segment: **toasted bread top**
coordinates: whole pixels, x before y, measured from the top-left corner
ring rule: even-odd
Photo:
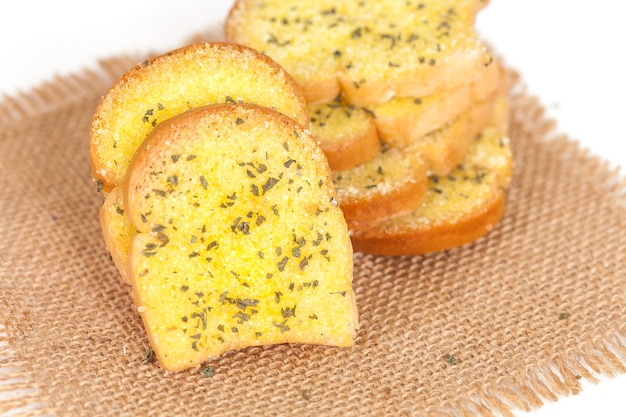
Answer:
[[[312,2],[273,0],[260,2],[252,0],[238,0],[229,13],[225,26],[226,39],[251,46],[269,55],[290,72],[302,87],[308,102],[329,102],[342,92],[350,104],[367,105],[385,102],[394,97],[419,97],[463,85],[472,79],[491,58],[489,53],[478,39],[473,26],[475,14],[485,4],[480,0],[431,0],[423,1],[387,0],[383,1],[327,0]]]

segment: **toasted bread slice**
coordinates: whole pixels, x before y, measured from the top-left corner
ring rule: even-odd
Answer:
[[[130,284],[130,278],[127,273],[128,265],[128,253],[130,242],[136,231],[135,227],[131,224],[125,213],[123,202],[123,195],[122,186],[117,186],[108,193],[100,210],[100,220],[102,233],[106,248],[114,264],[125,282]]]
[[[125,212],[138,233],[131,242],[129,260],[134,299],[159,363],[167,370],[180,370],[198,365],[227,351],[249,346],[282,343],[302,343],[352,347],[358,325],[356,304],[352,286],[352,251],[346,223],[337,202],[326,158],[307,130],[279,112],[252,104],[218,104],[189,111],[158,125],[137,152],[129,168],[124,187]]]
[[[419,98],[414,97],[396,98],[382,104],[368,107],[369,112],[374,115],[374,121],[381,140],[392,146],[403,146],[422,137],[427,134],[440,128],[458,117],[475,103],[484,101],[491,97],[501,84],[502,67],[494,60],[491,64],[480,70],[478,78],[469,83],[442,92]]]
[[[346,170],[365,163],[373,158],[380,152],[381,146],[377,130],[371,115],[365,109],[356,107],[343,103],[339,98],[330,103],[309,105],[310,123],[312,133],[327,157],[332,170],[339,171]]]
[[[420,206],[425,196],[427,188],[427,165],[419,153],[415,152],[406,152],[397,148],[386,148],[373,159],[366,163],[344,171],[333,171],[332,176],[337,192],[338,199],[348,225],[351,229],[358,228],[368,228],[387,218],[412,211]]]
[[[138,64],[122,76],[103,97],[96,110],[90,132],[90,150],[92,173],[99,188],[106,192],[123,183],[126,169],[136,150],[155,125],[173,116],[192,108],[215,103],[234,102],[249,102],[274,108],[292,118],[304,126],[308,126],[308,115],[306,104],[299,88],[290,75],[271,59],[250,48],[239,45],[215,42],[192,44]]]
[[[388,219],[371,228],[351,231],[353,246],[356,251],[392,256],[421,254],[449,249],[469,243],[488,233],[500,220],[504,207],[504,188],[509,184],[512,174],[512,160],[511,149],[504,129],[505,123],[499,124],[495,123],[486,128],[476,137],[467,153],[464,162],[446,176],[430,176],[428,190],[423,206],[409,214]],[[506,115],[506,104],[496,105],[495,118]]]
[[[479,40],[474,29],[475,13],[484,6],[484,2],[475,0],[430,0],[417,2],[393,0],[379,1],[324,1],[310,2],[275,0],[260,2],[252,0],[238,0],[231,9],[225,24],[225,35],[227,40],[247,45],[266,53],[282,65],[299,83],[308,102],[313,103],[330,102],[342,91],[348,103],[363,106],[382,103],[394,97],[421,97],[465,85],[478,76],[484,65],[491,60],[490,54]]]

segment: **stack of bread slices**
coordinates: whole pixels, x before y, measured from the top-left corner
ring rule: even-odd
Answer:
[[[131,286],[133,300],[158,361],[165,370],[181,370],[194,367],[228,350],[278,343],[303,343],[352,347],[359,324],[353,284],[353,250],[386,255],[411,255],[443,250],[473,242],[493,228],[503,215],[505,191],[512,177],[512,156],[507,138],[508,112],[506,73],[475,34],[474,16],[487,2],[479,0],[332,0],[311,3],[292,0],[237,0],[225,24],[226,41],[191,44],[136,65],[120,77],[99,102],[90,130],[90,151],[93,179],[105,197],[100,216],[105,244],[122,278]]]
[[[293,78],[271,59],[253,49],[232,43],[194,43],[143,62],[123,74],[102,98],[96,110],[90,132],[91,169],[98,189],[106,196],[99,215],[105,244],[121,276],[131,286],[134,305],[142,318],[154,353],[163,369],[175,371],[196,367],[228,350],[280,343],[302,343],[352,347],[359,322],[353,286],[353,253],[346,221],[339,207],[328,161],[309,131],[306,102]]]
[[[237,0],[229,13],[225,27],[226,41],[247,45],[271,57],[291,74],[300,87],[307,103],[312,133],[328,158],[339,202],[347,222],[354,250],[383,255],[411,255],[443,250],[469,243],[488,233],[500,221],[504,208],[505,189],[511,180],[512,158],[507,136],[508,124],[507,80],[505,71],[479,38],[474,27],[476,13],[488,4],[486,0],[389,0],[382,2],[370,0],[351,0],[304,2],[293,0]]]

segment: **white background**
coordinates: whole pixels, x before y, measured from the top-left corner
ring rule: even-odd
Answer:
[[[491,0],[491,4],[479,15],[477,26],[481,35],[491,43],[507,64],[520,72],[529,92],[539,97],[551,117],[558,121],[558,129],[615,167],[622,166],[621,175],[626,176],[625,123],[626,69],[623,58],[626,47],[626,26],[623,22],[623,2],[612,0],[581,1],[571,0]],[[100,2],[26,0],[4,2],[0,11],[0,98],[13,97],[59,75],[76,73],[85,68],[95,68],[99,59],[126,53],[163,52],[181,45],[193,34],[219,24],[225,16],[233,1],[221,0],[181,0],[176,2],[157,0],[111,0]],[[626,374],[594,385],[586,383],[582,394],[550,403],[526,415],[532,417],[573,416],[626,416]]]

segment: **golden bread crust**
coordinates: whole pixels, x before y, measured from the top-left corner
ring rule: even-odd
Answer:
[[[498,223],[503,215],[505,199],[503,191],[498,191],[490,201],[478,211],[468,213],[462,218],[457,219],[456,222],[418,229],[410,229],[400,232],[391,234],[381,228],[377,228],[353,234],[352,239],[354,250],[367,253],[390,256],[417,255],[446,250],[473,242],[491,231]]]
[[[443,127],[416,140],[403,147],[387,147],[374,158],[365,163],[343,171],[333,171],[333,181],[337,189],[339,202],[351,230],[366,230],[386,219],[397,217],[412,212],[422,205],[426,196],[428,187],[428,177],[434,175],[446,175],[462,162],[475,136],[490,123],[496,123],[494,113],[497,106],[502,107],[506,100],[504,94],[494,94],[488,100],[475,104],[463,114]],[[499,122],[507,115],[499,111]]]
[[[90,132],[90,153],[92,174],[100,189],[107,192],[117,185],[122,184],[128,164],[135,151],[155,125],[173,116],[195,107],[224,102],[250,102],[275,108],[303,125],[308,127],[308,115],[305,102],[299,87],[290,75],[274,61],[259,52],[245,46],[219,42],[209,42],[189,45],[140,63],[121,76],[100,101],[95,112]]]
[[[282,114],[264,107],[248,104],[218,104],[192,110],[168,120],[155,128],[137,152],[130,165],[124,186],[124,205],[129,218],[138,231],[130,246],[129,259],[133,296],[160,364],[164,369],[179,370],[195,366],[228,350],[277,343],[306,343],[347,347],[353,345],[358,322],[356,304],[352,287],[352,251],[346,223],[335,199],[335,192],[326,158],[307,130]]]

